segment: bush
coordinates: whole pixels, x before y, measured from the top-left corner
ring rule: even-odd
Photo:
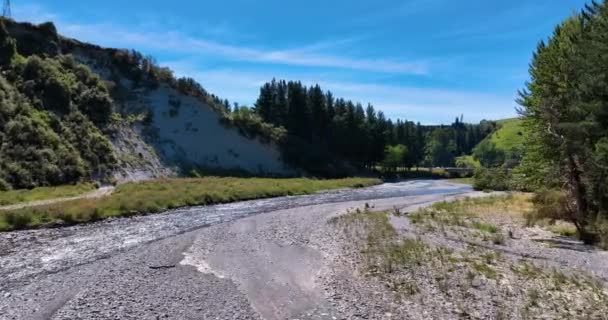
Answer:
[[[12,189],[10,184],[7,181],[0,177],[0,191],[8,191]]]
[[[68,55],[51,58],[41,58],[37,56],[29,56],[22,65],[12,67],[7,73],[7,78],[0,77],[0,140],[0,169],[4,182],[15,188],[26,188],[73,183],[95,174],[102,179],[117,163],[111,145],[100,129],[105,127],[111,117],[113,103],[101,80],[87,68]]]
[[[603,223],[596,223],[589,225],[590,221],[586,221],[584,217],[578,217],[572,206],[572,202],[566,193],[560,190],[550,189],[545,189],[537,192],[532,200],[535,210],[527,215],[527,223],[532,224],[541,219],[548,219],[551,221],[561,220],[571,222],[576,226],[578,238],[587,244],[592,244],[598,242],[606,241],[606,237],[604,232],[608,229]]]
[[[508,174],[501,168],[487,168],[481,167],[476,169],[474,175],[474,182],[473,187],[477,190],[490,190],[501,191],[508,190],[509,186],[508,182],[509,180]]]
[[[608,221],[604,220],[595,224],[594,231],[597,236],[598,242],[598,246],[603,249],[608,251]]]
[[[571,221],[574,213],[571,210],[567,196],[563,191],[552,189],[545,189],[537,191],[532,200],[535,210],[527,216],[527,224],[531,225],[542,219],[548,219],[552,221],[560,220]]]

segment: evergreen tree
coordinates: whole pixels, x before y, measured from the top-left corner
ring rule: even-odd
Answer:
[[[13,58],[17,53],[16,43],[15,39],[11,38],[3,22],[0,21],[0,66],[4,67],[8,66],[11,62]]]

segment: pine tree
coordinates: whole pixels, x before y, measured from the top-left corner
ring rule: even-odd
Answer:
[[[16,43],[15,39],[11,38],[3,22],[0,20],[0,66],[5,67],[11,63],[13,58],[17,53]]]

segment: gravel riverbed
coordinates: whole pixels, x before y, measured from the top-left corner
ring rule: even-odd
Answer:
[[[351,209],[372,206],[379,211],[399,208],[403,212],[410,212],[438,201],[467,197],[487,196],[473,191],[468,186],[441,181],[411,181],[353,190],[342,190],[305,196],[277,198],[206,207],[191,208],[155,215],[122,219],[66,228],[0,233],[0,319],[369,319],[393,318],[390,307],[394,300],[380,285],[362,277],[357,270],[356,257],[347,251],[350,239],[344,239],[327,220]]]

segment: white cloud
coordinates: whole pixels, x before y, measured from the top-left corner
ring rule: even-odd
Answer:
[[[108,24],[84,24],[67,21],[34,5],[27,6],[21,5],[17,13],[19,17],[35,22],[54,20],[62,34],[101,45],[130,48],[146,51],[162,52],[181,59],[198,56],[215,57],[230,61],[250,62],[250,71],[227,69],[206,69],[194,60],[183,60],[161,63],[174,69],[176,75],[195,77],[207,90],[222,97],[244,104],[253,104],[258,94],[260,85],[273,78],[299,80],[308,85],[317,83],[327,90],[331,90],[335,95],[363,103],[372,103],[389,117],[419,121],[423,123],[450,123],[457,115],[464,114],[467,121],[474,122],[484,118],[495,119],[515,116],[513,97],[494,95],[478,92],[368,83],[359,81],[360,71],[391,75],[420,75],[429,73],[429,64],[424,61],[403,62],[391,59],[361,59],[326,53],[339,48],[355,45],[361,38],[354,38],[320,42],[284,50],[255,48],[251,46],[233,45],[207,39],[196,38],[177,32],[146,32],[123,28]],[[312,67],[306,69],[288,68],[283,66],[297,66]],[[266,69],[253,63],[264,63],[272,66]],[[343,69],[339,73],[332,69]]]
[[[485,119],[500,119],[516,116],[514,96],[501,96],[479,92],[451,90],[444,89],[365,83],[327,77],[319,77],[314,74],[306,72],[289,72],[257,71],[247,72],[230,69],[216,69],[196,71],[194,66],[186,62],[168,62],[167,65],[176,70],[176,74],[191,76],[201,83],[205,88],[221,97],[247,105],[251,105],[257,97],[261,85],[273,78],[290,80],[299,80],[308,85],[319,84],[326,90],[330,90],[338,97],[342,97],[365,104],[371,103],[379,110],[384,111],[387,116],[393,119],[406,119],[427,124],[450,123],[456,117],[463,114],[467,122],[475,122]]]
[[[428,73],[428,63],[424,61],[405,62],[386,58],[362,59],[328,54],[321,52],[332,45],[328,42],[322,42],[304,45],[300,48],[292,49],[261,49],[253,47],[227,44],[205,39],[192,37],[182,33],[141,31],[119,27],[109,24],[86,24],[64,21],[55,14],[46,12],[41,6],[30,5],[20,8],[20,17],[36,22],[54,20],[61,34],[102,45],[115,47],[134,48],[140,50],[152,50],[172,53],[193,54],[215,56],[236,61],[295,66],[346,69],[371,72],[398,74],[423,75]],[[353,39],[334,40],[335,46],[354,41]]]

